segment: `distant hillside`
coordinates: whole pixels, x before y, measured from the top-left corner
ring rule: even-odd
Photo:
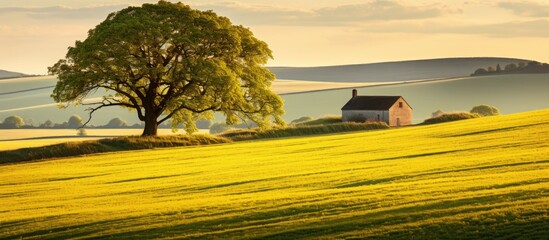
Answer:
[[[478,68],[500,64],[504,66],[508,64],[528,61],[529,60],[510,58],[489,58],[453,58],[420,60],[379,63],[337,66],[315,67],[270,67],[269,69],[276,74],[278,79],[308,80],[321,81],[348,82],[383,82],[424,79],[441,78],[468,76]]]
[[[6,71],[7,70],[1,70],[0,68],[0,79],[11,78],[22,77],[29,76],[27,75],[22,73]]]
[[[498,107],[503,114],[514,113],[548,108],[549,96],[546,92],[549,87],[549,74],[511,74],[507,75],[499,75],[472,77],[456,80],[440,81],[383,86],[357,88],[359,95],[380,95],[393,96],[398,95],[403,96],[413,108],[413,123],[419,123],[431,116],[432,113],[438,110],[449,111],[469,111],[474,105],[486,104]],[[341,107],[351,98],[351,89],[332,90],[283,95],[285,103],[285,113],[284,117],[288,122],[304,116],[317,117],[328,115],[341,115]]]
[[[474,77],[470,77],[458,80],[440,81],[357,88],[360,95],[401,95],[411,104],[414,109],[413,117],[414,123],[420,123],[437,110],[449,111],[470,110],[474,105],[487,104],[498,107],[503,114],[513,113],[548,108],[549,96],[546,92],[549,87],[549,74],[510,74],[508,75],[498,75]],[[44,77],[22,78],[12,81],[0,80],[0,122],[9,116],[16,115],[23,117],[27,123],[31,118],[36,126],[48,120],[58,123],[66,121],[75,114],[87,119],[88,114],[85,106],[58,109],[50,95],[57,80],[53,75]],[[351,98],[351,89],[337,89],[331,90],[281,95],[285,102],[283,118],[288,122],[304,116],[317,117],[328,115],[340,115],[342,106]],[[114,118],[118,117],[127,121],[129,125],[140,122],[134,112],[124,110],[116,107],[102,109],[94,114],[92,125],[104,125]],[[98,98],[105,92],[99,91],[89,97]],[[223,116],[218,114],[215,121],[223,121]]]

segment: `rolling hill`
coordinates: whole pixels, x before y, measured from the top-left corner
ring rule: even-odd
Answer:
[[[27,75],[22,73],[6,71],[7,70],[1,70],[0,68],[0,80],[2,79],[11,78],[24,77],[29,75]]]
[[[484,76],[438,81],[381,86],[359,87],[359,95],[401,95],[409,102],[414,109],[414,123],[418,123],[431,116],[436,110],[453,111],[470,110],[474,105],[487,104],[496,106],[505,114],[548,108],[549,96],[546,92],[549,87],[549,74],[513,74],[509,75]],[[71,115],[76,114],[87,118],[86,107],[59,109],[50,97],[56,81],[55,77],[44,77],[9,79],[0,81],[0,121],[11,115],[18,115],[27,120],[31,120],[36,125],[49,119],[54,122],[60,123],[68,120]],[[319,117],[326,115],[341,115],[340,109],[350,99],[350,89],[339,89],[281,95],[285,102],[286,114],[282,117],[288,122],[304,116]],[[99,125],[105,124],[114,117],[119,117],[133,124],[139,122],[135,113],[119,108],[109,108],[96,112],[92,124]],[[89,98],[95,98],[101,96],[105,92],[99,91]],[[297,87],[306,86],[303,82],[297,82]],[[295,84],[289,86],[295,89]],[[224,121],[218,117],[219,122]]]
[[[549,96],[546,92],[549,87],[549,74],[525,74],[523,75],[507,75],[476,77],[431,82],[357,88],[359,95],[376,95],[403,96],[413,109],[413,123],[420,123],[425,119],[431,117],[432,112],[439,110],[448,111],[469,111],[474,105],[487,104],[498,107],[503,114],[515,113],[540,109],[549,108]],[[291,120],[304,116],[318,117],[326,115],[341,115],[341,107],[351,98],[351,90],[347,89],[333,90],[284,95],[286,115],[284,119]]]
[[[74,158],[0,166],[0,238],[12,239],[23,238],[49,239],[72,238],[149,238],[314,239],[323,238],[368,239],[542,239],[549,235],[549,177],[549,109],[506,116],[491,117],[434,125],[368,132],[235,143],[202,147],[176,148],[94,155]]]
[[[485,57],[483,58],[453,58],[435,59],[389,62],[366,64],[349,65],[318,67],[270,67],[269,69],[280,79],[287,79],[338,82],[387,82],[424,79],[429,79],[459,77],[468,76],[480,67],[494,66],[498,64],[504,66],[511,63],[525,62],[529,60],[512,58],[493,58]]]

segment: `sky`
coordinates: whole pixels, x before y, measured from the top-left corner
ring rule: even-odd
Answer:
[[[221,15],[229,17],[234,24],[239,24],[250,28],[258,38],[268,43],[274,54],[274,59],[269,62],[268,66],[322,66],[450,57],[514,57],[549,62],[549,0],[448,0],[442,1],[424,0],[420,1],[402,0],[259,0],[223,1],[207,0],[181,1],[197,9],[212,10]],[[108,14],[130,6],[134,6],[157,1],[115,0],[96,0],[92,1],[76,0],[0,0],[0,69],[31,74],[47,74],[47,68],[65,56],[68,47],[74,45],[75,40],[85,40],[88,31],[105,19]]]

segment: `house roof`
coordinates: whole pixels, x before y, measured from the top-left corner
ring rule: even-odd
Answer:
[[[357,96],[352,98],[343,106],[341,110],[387,110],[397,102],[402,96]]]

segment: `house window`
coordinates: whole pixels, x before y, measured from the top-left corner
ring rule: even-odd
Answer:
[[[399,108],[403,108],[403,103],[401,102],[399,102]]]

